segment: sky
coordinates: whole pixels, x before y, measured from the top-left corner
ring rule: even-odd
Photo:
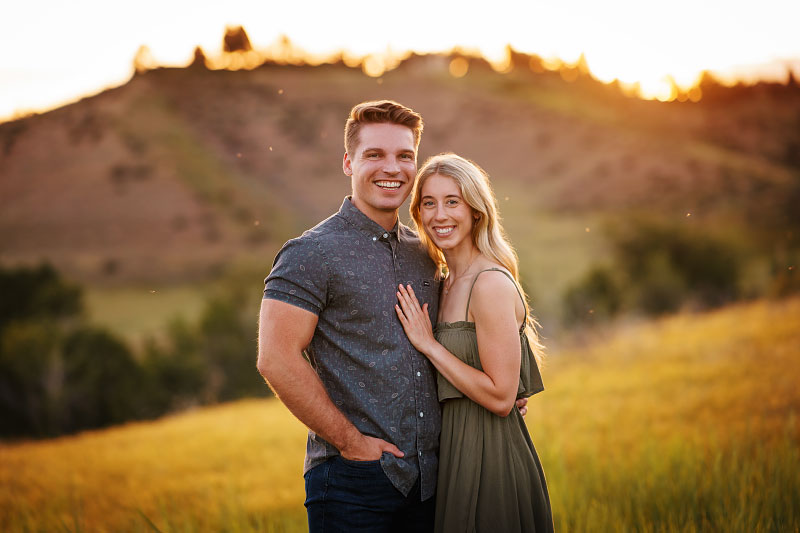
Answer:
[[[139,47],[146,44],[159,66],[182,66],[190,62],[195,46],[201,46],[210,57],[219,54],[226,26],[243,25],[256,49],[266,48],[284,34],[309,53],[323,55],[341,51],[351,56],[404,52],[446,52],[456,46],[475,51],[500,64],[507,44],[519,51],[573,63],[583,53],[593,74],[603,81],[639,82],[643,92],[652,97],[668,86],[666,75],[688,88],[702,70],[710,70],[724,77],[781,79],[788,65],[800,76],[800,33],[796,29],[800,14],[799,0],[602,0],[480,0],[414,0],[386,2],[360,0],[279,2],[264,0],[138,0],[134,2],[99,0],[6,0],[0,3],[0,121],[25,112],[47,110],[126,82],[132,74],[133,59]]]

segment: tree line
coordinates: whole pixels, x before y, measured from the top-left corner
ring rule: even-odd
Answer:
[[[208,297],[198,323],[191,324],[179,318],[170,323],[164,340],[148,339],[142,349],[135,350],[114,333],[90,323],[85,309],[83,288],[63,279],[53,267],[45,264],[34,268],[0,268],[0,368],[0,437],[46,437],[117,424],[129,420],[155,418],[168,412],[187,407],[268,394],[269,390],[255,368],[257,326],[255,317],[240,304],[247,299],[236,288]]]
[[[800,292],[800,278],[796,266],[800,261],[800,247],[769,241],[760,247],[741,236],[724,235],[705,226],[695,227],[673,223],[654,217],[631,217],[620,223],[608,223],[606,231],[611,253],[592,265],[582,278],[573,283],[562,295],[564,322],[571,325],[602,322],[623,314],[637,314],[657,316],[678,311],[683,308],[710,309],[738,300],[759,297],[780,297]],[[759,264],[763,281],[755,284],[753,272]]]

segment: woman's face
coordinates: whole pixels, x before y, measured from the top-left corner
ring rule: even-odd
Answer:
[[[421,189],[420,216],[424,230],[436,246],[445,251],[466,244],[472,245],[472,230],[474,222],[474,210],[463,200],[459,186],[454,179],[444,175],[434,174],[425,180]]]

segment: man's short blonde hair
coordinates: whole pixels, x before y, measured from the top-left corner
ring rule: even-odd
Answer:
[[[407,107],[391,100],[361,102],[352,108],[344,130],[344,141],[345,151],[351,155],[360,142],[359,133],[361,125],[371,123],[392,123],[408,127],[413,133],[415,146],[415,150],[418,148],[423,127],[422,116]]]

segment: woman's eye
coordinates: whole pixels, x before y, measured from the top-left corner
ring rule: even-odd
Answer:
[[[423,203],[422,201],[422,206],[425,207],[431,207],[433,206],[433,202],[431,201],[424,201]]]
[[[458,201],[454,199],[451,199],[447,201],[447,205],[452,206],[454,206],[458,204]]]

